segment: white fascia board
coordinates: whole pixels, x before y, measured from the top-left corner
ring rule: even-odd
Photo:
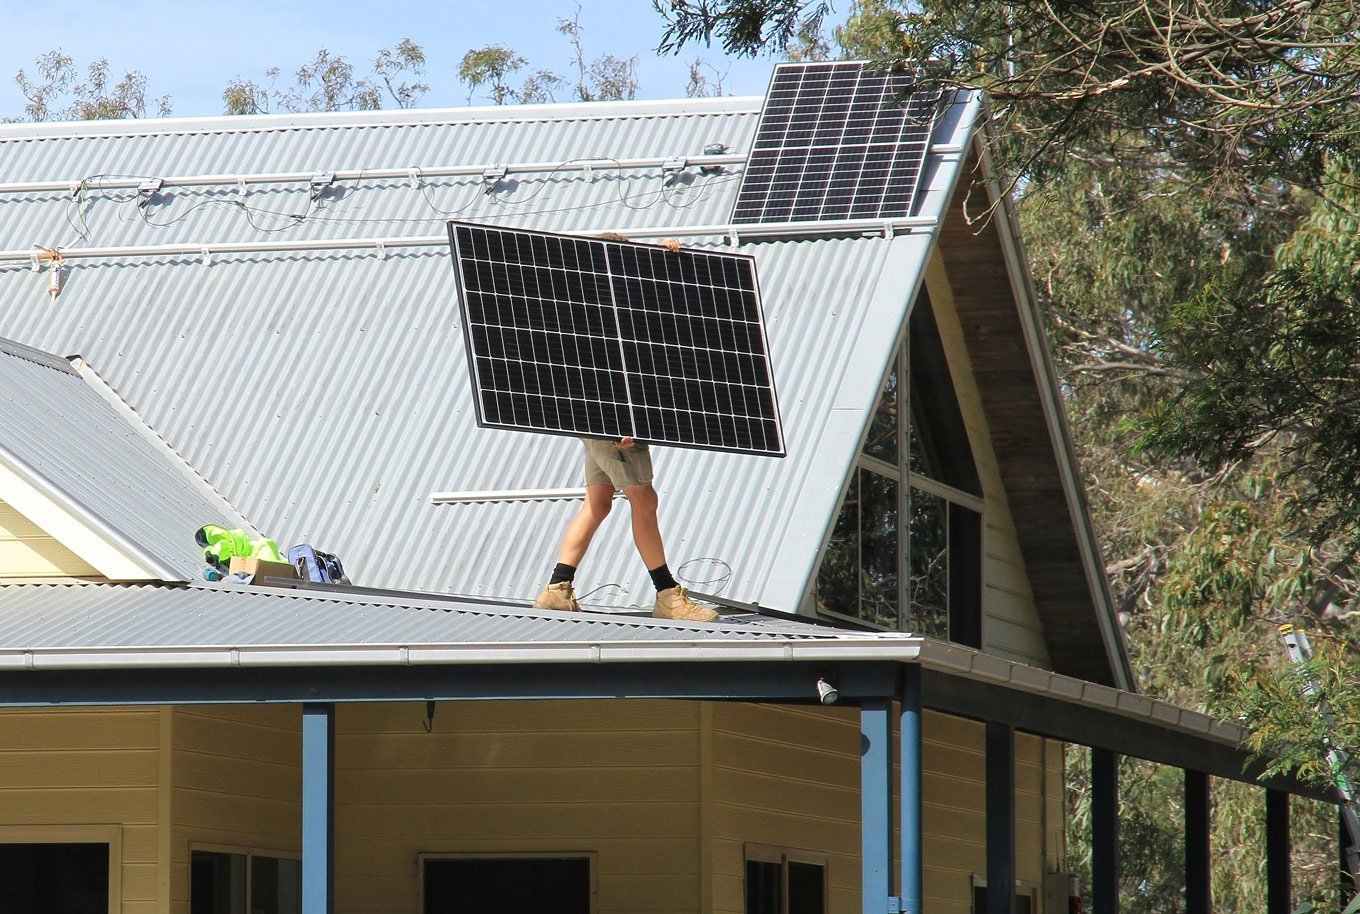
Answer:
[[[182,577],[154,560],[103,523],[34,475],[17,469],[22,465],[0,447],[0,500],[5,502],[111,581],[183,581]]]

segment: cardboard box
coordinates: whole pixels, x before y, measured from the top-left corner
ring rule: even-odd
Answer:
[[[256,584],[264,584],[266,578],[297,579],[296,569],[290,563],[266,561],[254,558],[231,557],[229,565],[229,573],[234,575],[240,573],[251,575],[250,582]]]

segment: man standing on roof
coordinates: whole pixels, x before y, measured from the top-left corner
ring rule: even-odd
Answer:
[[[610,512],[615,491],[622,491],[630,505],[633,537],[637,549],[652,578],[657,594],[652,616],[660,618],[707,622],[717,618],[716,611],[697,605],[674,578],[668,567],[658,521],[658,495],[652,484],[653,470],[648,445],[627,437],[615,440],[581,438],[585,451],[585,497],[582,507],[568,525],[564,534],[557,562],[548,584],[535,602],[535,608],[580,611],[573,587],[575,573],[601,523]],[[680,250],[680,241],[668,238],[660,244],[675,254]],[[615,232],[597,236],[607,241],[628,242],[627,238]]]

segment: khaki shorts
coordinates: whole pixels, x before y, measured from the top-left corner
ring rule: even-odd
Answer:
[[[636,443],[629,449],[620,449],[614,441],[582,438],[585,449],[585,485],[610,485],[619,490],[652,483],[653,477],[652,462],[648,446],[642,443]]]

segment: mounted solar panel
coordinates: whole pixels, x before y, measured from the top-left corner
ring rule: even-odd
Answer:
[[[452,222],[448,225],[480,426],[602,438],[632,437],[645,442],[774,456],[785,455],[753,258],[746,255],[689,250],[674,253],[655,245]]]
[[[911,216],[930,140],[939,91],[916,91],[923,75],[920,69],[888,71],[860,62],[778,64],[772,77],[732,218],[733,224],[901,217]]]

